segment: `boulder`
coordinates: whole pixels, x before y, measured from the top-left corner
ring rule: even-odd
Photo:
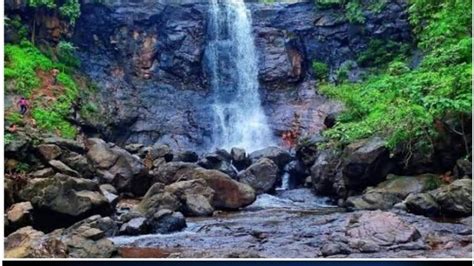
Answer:
[[[369,212],[356,213],[348,219],[346,229],[346,236],[348,236],[350,241],[366,241],[381,246],[388,246],[406,243],[414,241],[422,237],[417,228],[403,221],[395,214],[390,212],[374,211],[367,211]]]
[[[172,161],[179,162],[184,162],[193,163],[197,162],[199,158],[197,154],[198,153],[196,153],[192,151],[181,151],[183,152],[178,152],[174,154]]]
[[[76,177],[80,177],[80,174],[76,171],[72,169],[68,166],[62,162],[58,160],[52,160],[48,162],[54,169],[63,174],[72,176]]]
[[[344,149],[342,171],[344,178],[344,182],[347,190],[352,191],[359,192],[363,190],[368,186],[372,186],[377,184],[384,180],[386,176],[393,166],[389,157],[389,152],[385,145],[386,143],[380,138],[375,137],[363,140],[350,144]]]
[[[160,165],[158,168],[154,170],[153,183],[160,182],[166,184],[170,184],[175,182],[178,180],[186,180],[190,173],[199,166],[195,164],[182,162],[171,162]]]
[[[174,195],[180,200],[183,207],[182,210],[184,214],[191,216],[207,216],[212,214],[214,210],[211,204],[213,200],[215,194],[214,190],[210,188],[207,184],[205,180],[201,179],[194,179],[196,180],[183,181],[177,182],[170,185],[166,186],[165,190]]]
[[[126,223],[123,224],[120,229],[120,234],[125,235],[137,235],[144,234],[148,232],[148,226],[145,217],[138,217],[132,219]]]
[[[234,147],[234,148],[231,149],[231,153],[230,153],[232,160],[231,162],[235,167],[239,171],[244,169],[248,167],[251,163],[250,159],[248,158],[245,150],[243,149]]]
[[[345,185],[344,180],[342,174],[340,170],[341,161],[339,155],[336,151],[332,150],[321,150],[318,154],[313,165],[310,170],[311,174],[311,182],[316,193],[325,196],[340,197],[338,198],[345,197],[347,191]]]
[[[116,190],[112,185],[108,184],[102,184],[104,185],[100,185],[99,188],[101,192],[107,200],[112,206],[114,206],[118,203],[119,197],[117,194],[118,194]]]
[[[228,175],[234,179],[237,175],[237,171],[230,161],[230,158],[226,158],[226,156],[223,156],[217,153],[206,154],[200,161],[199,159],[198,165],[204,168],[208,169],[212,169],[220,171]]]
[[[17,229],[25,226],[30,225],[33,223],[33,207],[31,203],[29,202],[19,202],[21,203],[16,203],[11,206],[7,211],[7,217],[9,226],[7,226],[11,229]]]
[[[271,160],[267,158],[261,158],[245,170],[240,172],[238,175],[238,180],[243,183],[250,185],[254,189],[257,194],[266,193],[273,189],[277,180],[278,175],[279,171],[278,166]]]
[[[201,168],[197,168],[190,172],[191,174],[188,179],[201,179],[205,180],[208,186],[213,189],[216,193],[213,199],[212,206],[217,209],[237,209],[251,204],[256,198],[255,191],[249,185],[238,182],[234,180],[227,175],[217,170],[209,170]]]
[[[435,216],[442,215],[446,216],[463,217],[472,215],[472,180],[467,178],[456,180],[450,184],[428,192],[410,195],[404,202],[407,209],[410,212],[427,216]]]
[[[52,168],[48,167],[48,168],[41,169],[33,172],[29,174],[34,178],[41,178],[50,177],[54,175],[54,170]]]
[[[62,151],[60,147],[54,144],[41,144],[38,146],[38,150],[39,152],[46,161],[54,160],[55,159],[59,157],[62,153]]]
[[[153,215],[149,222],[151,229],[152,233],[157,233],[164,234],[179,231],[186,227],[186,222],[184,216],[179,212],[173,212],[169,210],[164,209],[159,211]]]
[[[462,217],[472,215],[472,180],[467,178],[463,179],[456,180],[447,186],[443,186],[433,191],[429,192],[440,207],[441,211],[443,215],[452,216],[460,216]]]
[[[43,232],[33,229],[30,225],[19,229],[8,236],[5,240],[5,252],[4,256],[7,258],[64,258],[68,257],[67,246],[61,241],[57,241],[53,239],[49,239]]]
[[[63,149],[68,149],[66,150],[74,151],[81,154],[85,152],[85,148],[84,144],[79,142],[75,140],[62,138],[61,137],[53,136],[54,137],[50,137],[42,139],[43,143],[46,144],[53,144],[58,146]]]
[[[125,145],[124,149],[131,153],[138,153],[144,146],[143,144],[131,143],[133,144],[129,144]]]
[[[322,142],[325,140],[324,139],[321,135],[317,134],[316,135],[312,135],[308,137],[305,137],[300,140],[299,141],[296,147],[296,158],[300,160],[306,167],[311,167],[314,163],[318,154],[317,153],[318,149],[317,145]]]
[[[172,161],[173,157],[174,157],[173,152],[169,146],[168,145],[156,143],[151,148],[150,146],[148,150],[147,148],[147,153],[149,153],[151,157],[152,160],[155,160],[159,158],[163,158],[167,161],[166,162]]]
[[[172,193],[165,191],[165,186],[161,183],[156,183],[152,185],[136,208],[139,212],[147,215],[148,216],[152,215],[162,209],[167,209],[173,211],[179,210],[182,206],[178,198]]]
[[[392,208],[395,204],[404,200],[409,194],[420,193],[429,190],[433,179],[438,179],[439,176],[430,174],[426,174],[413,177],[409,176],[402,176],[388,175],[387,180],[379,184],[374,188],[368,187],[363,195],[349,197],[346,202],[347,206],[357,209],[369,209],[371,210],[380,209],[384,210]]]
[[[438,216],[440,212],[440,207],[434,199],[429,193],[421,193],[415,194],[410,195],[405,199],[404,204],[406,210],[412,213],[417,214],[428,216]]]
[[[458,178],[460,178],[467,177],[472,179],[472,162],[468,161],[470,160],[463,159],[459,159],[456,161],[456,165],[453,171],[453,175]]]
[[[116,254],[117,250],[112,241],[106,238],[115,234],[117,230],[117,226],[113,220],[108,217],[103,217],[96,215],[90,217],[71,226],[69,228],[56,230],[48,234],[50,238],[59,239],[68,247],[68,257],[75,258],[110,258]]]
[[[108,201],[100,192],[96,183],[90,180],[86,179],[72,177],[60,174],[56,174],[54,177],[46,178],[39,178],[29,179],[24,188],[20,191],[19,195],[22,200],[30,201],[36,210],[37,208],[39,214],[43,213],[42,218],[35,219],[35,223],[37,222],[41,223],[45,226],[57,227],[67,225],[67,223],[73,222],[87,215],[94,214],[105,214],[111,212],[111,207]],[[58,219],[50,220],[52,214],[57,215]]]
[[[252,152],[249,156],[250,160],[254,163],[260,159],[263,158],[267,158],[271,160],[278,166],[280,170],[283,170],[286,164],[290,162],[292,159],[291,155],[286,151],[280,148],[276,147],[267,147],[267,148],[260,150]]]
[[[344,243],[328,243],[321,247],[321,254],[326,257],[328,256],[339,255],[347,255],[351,253],[350,249],[348,245]]]
[[[131,192],[136,195],[143,195],[149,187],[150,181],[147,175],[147,171],[140,159],[132,155],[125,150],[117,146],[107,143],[99,138],[92,138],[88,139],[88,149],[87,156],[92,163],[94,167],[96,167],[101,178],[102,182],[109,183],[122,192]]]
[[[90,179],[95,177],[95,170],[85,156],[74,152],[70,152],[66,155],[61,157],[61,160],[66,164],[80,173],[81,176],[85,178],[90,178]]]

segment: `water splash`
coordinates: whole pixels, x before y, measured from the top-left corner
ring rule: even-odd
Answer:
[[[207,61],[214,103],[212,107],[215,117],[216,125],[213,131],[214,148],[222,148],[229,149],[233,147],[239,147],[251,151],[263,148],[273,144],[273,137],[261,104],[259,91],[257,57],[251,25],[251,18],[243,0],[229,0],[220,2],[216,0],[210,0],[208,32],[208,44],[206,48],[205,57]]]

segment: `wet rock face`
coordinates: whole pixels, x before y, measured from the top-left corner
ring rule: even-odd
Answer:
[[[153,144],[158,141],[167,144],[176,149],[206,150],[211,144],[213,117],[210,107],[208,62],[203,58],[207,40],[208,3],[204,1],[193,1],[181,4],[147,1],[133,2],[109,2],[104,5],[88,3],[82,5],[82,17],[77,21],[73,41],[78,48],[83,70],[93,79],[100,81],[101,95],[101,105],[105,106],[105,117],[114,118],[104,122],[103,132],[112,140],[120,144],[133,143]],[[259,75],[263,104],[272,128],[277,135],[291,127],[294,112],[301,113],[301,124],[303,132],[317,132],[324,127],[325,114],[337,111],[340,107],[313,92],[315,83],[312,79],[310,65],[313,60],[324,61],[333,68],[337,68],[343,61],[354,58],[355,54],[365,49],[369,40],[373,38],[392,39],[398,41],[409,40],[410,33],[402,1],[391,2],[380,14],[367,14],[367,22],[362,25],[353,25],[337,19],[340,14],[335,10],[317,10],[312,2],[304,3],[265,5],[254,3],[246,3],[251,12],[259,65]]]

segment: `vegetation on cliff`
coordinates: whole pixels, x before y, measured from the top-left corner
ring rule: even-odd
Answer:
[[[339,117],[336,125],[324,133],[338,144],[346,144],[376,134],[384,136],[388,139],[388,147],[393,148],[400,144],[415,145],[419,148],[430,148],[433,142],[439,134],[439,125],[446,126],[452,131],[464,135],[463,121],[471,116],[472,101],[471,88],[471,47],[472,43],[471,30],[471,13],[465,10],[471,5],[468,0],[454,1],[411,0],[409,10],[410,19],[417,42],[417,48],[423,52],[424,56],[419,64],[406,55],[403,48],[395,55],[381,59],[378,53],[372,53],[372,61],[365,52],[363,60],[373,68],[365,79],[358,83],[326,84],[321,86],[321,91],[330,96],[342,100],[348,109]],[[448,127],[444,122],[450,119],[458,122]],[[470,149],[466,147],[468,154]]]

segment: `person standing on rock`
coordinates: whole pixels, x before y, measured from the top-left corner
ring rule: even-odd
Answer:
[[[29,106],[29,102],[23,97],[21,97],[17,104],[18,105],[20,109],[20,112],[23,116],[27,111]]]
[[[51,74],[53,78],[53,85],[56,85],[57,83],[57,78],[59,74],[59,70],[57,69],[52,69],[51,72]]]

